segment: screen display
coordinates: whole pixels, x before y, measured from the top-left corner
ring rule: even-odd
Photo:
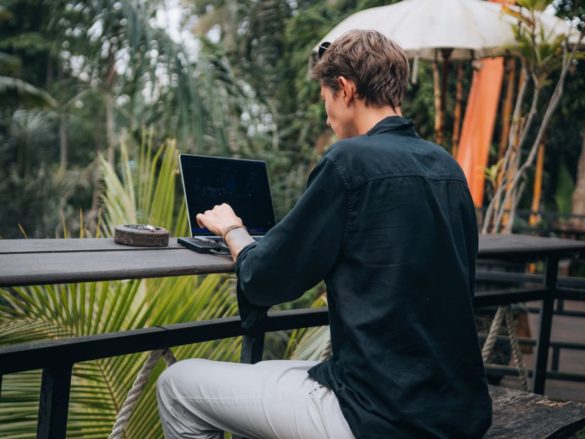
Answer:
[[[275,223],[274,213],[265,163],[261,161],[232,159],[187,155],[180,155],[183,182],[186,195],[188,212],[192,235],[212,235],[207,229],[199,227],[195,218],[197,214],[213,208],[213,206],[225,203],[229,204],[241,219],[251,235],[264,235]]]

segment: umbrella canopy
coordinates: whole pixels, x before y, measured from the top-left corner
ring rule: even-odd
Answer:
[[[477,58],[500,55],[504,54],[517,45],[511,24],[516,24],[518,19],[504,12],[501,4],[478,0],[405,0],[395,4],[368,9],[354,14],[344,20],[334,28],[315,46],[315,51],[323,41],[333,41],[347,31],[357,29],[376,30],[395,41],[404,49],[410,57],[434,60],[438,49],[453,49],[449,56],[450,60]],[[538,17],[544,28],[546,37],[553,37],[559,34],[569,34],[572,29],[570,23],[542,12]],[[516,11],[521,11],[515,6],[506,6]]]

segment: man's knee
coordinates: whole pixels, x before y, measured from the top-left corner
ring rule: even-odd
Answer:
[[[212,368],[212,362],[204,359],[188,359],[177,362],[166,369],[159,377],[157,383],[157,392],[166,392],[171,391],[174,393],[184,390],[187,384],[191,383],[199,377],[204,378],[207,374],[206,370]]]

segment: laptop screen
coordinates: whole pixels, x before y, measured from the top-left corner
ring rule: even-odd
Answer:
[[[251,235],[263,235],[276,224],[265,162],[260,161],[232,159],[181,154],[180,159],[181,170],[192,236],[201,235],[213,235],[207,229],[199,227],[195,218],[197,214],[210,209],[215,205],[226,203],[230,205],[241,219]]]

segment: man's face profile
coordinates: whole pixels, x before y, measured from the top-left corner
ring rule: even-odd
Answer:
[[[343,139],[355,135],[352,130],[352,113],[345,99],[341,96],[344,92],[343,88],[336,92],[330,87],[324,84],[321,84],[321,98],[324,103],[327,116],[327,124],[331,127],[338,139]]]

